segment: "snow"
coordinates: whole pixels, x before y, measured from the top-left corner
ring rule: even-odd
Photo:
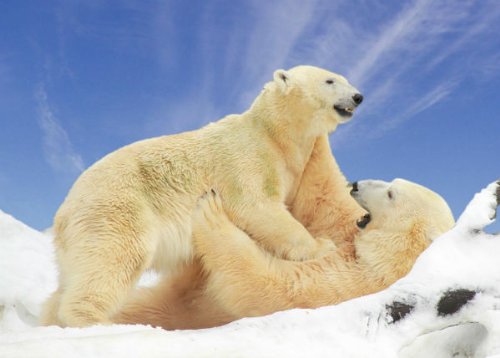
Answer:
[[[36,323],[41,304],[56,287],[57,276],[50,233],[39,233],[0,211],[0,357],[153,357],[384,357],[500,357],[500,237],[484,233],[480,230],[491,221],[497,205],[494,193],[498,185],[491,184],[473,199],[460,218],[455,228],[439,238],[420,256],[411,272],[386,290],[373,295],[358,298],[338,305],[311,310],[298,309],[276,313],[265,317],[243,319],[218,328],[186,331],[170,331],[139,325],[96,326],[82,329],[51,327],[38,327]],[[474,298],[454,314],[443,316],[437,314],[436,307],[444,292],[463,288],[476,292]],[[408,315],[394,323],[386,308],[395,301],[406,303],[414,307]],[[155,276],[147,276],[143,284],[154,284]]]

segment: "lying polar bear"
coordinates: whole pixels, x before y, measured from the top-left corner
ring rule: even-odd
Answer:
[[[173,273],[192,259],[191,214],[200,195],[210,188],[215,188],[224,196],[226,213],[236,225],[246,232],[263,247],[277,255],[295,260],[317,257],[334,246],[330,240],[315,238],[288,210],[298,192],[309,192],[300,188],[302,176],[317,140],[331,132],[340,124],[348,121],[364,97],[344,77],[313,66],[298,66],[287,71],[277,70],[272,81],[266,85],[249,110],[240,115],[233,115],[195,131],[141,141],[115,151],[94,164],[80,176],[57,212],[54,223],[56,254],[60,273],[59,288],[45,305],[41,323],[65,326],[83,326],[109,322],[110,316],[116,312],[143,271],[151,267],[162,273]]]
[[[437,237],[450,229],[454,224],[453,216],[447,204],[439,195],[424,187],[401,179],[397,179],[390,183],[368,180],[353,184],[351,192],[356,201],[370,213],[357,224],[364,229],[354,239],[357,256],[355,261],[347,260],[341,255],[333,253],[319,259],[302,262],[287,261],[275,257],[264,251],[229,219],[218,194],[210,192],[201,199],[193,217],[193,235],[196,253],[200,260],[198,266],[157,287],[139,290],[114,319],[117,323],[144,323],[171,329],[200,328],[216,326],[244,317],[265,315],[277,311],[293,308],[312,308],[334,304],[356,297],[384,289],[408,273],[419,254]]]

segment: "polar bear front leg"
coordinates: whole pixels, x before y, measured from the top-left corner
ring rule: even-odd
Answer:
[[[496,209],[500,201],[500,180],[499,180],[490,184],[480,192],[476,194],[457,221],[455,229],[469,231],[482,231],[484,227],[492,223],[496,216]]]
[[[216,192],[212,191],[207,193],[199,199],[197,207],[193,213],[193,237],[194,251],[203,264],[203,271],[207,273],[207,281],[205,297],[211,297],[228,313],[235,319],[250,316],[260,316],[291,307],[292,300],[287,298],[287,284],[285,272],[292,262],[279,260],[262,250],[247,234],[234,225],[227,216],[220,198]]]
[[[263,247],[276,255],[290,260],[294,260],[298,261],[316,258],[325,254],[329,251],[336,250],[336,246],[332,241],[319,238],[314,238],[300,222],[295,219],[282,203],[266,202],[252,207],[246,207],[241,220],[238,225]]]
[[[316,140],[312,154],[306,166],[294,201],[290,210],[293,216],[306,227],[312,235],[326,238],[332,240],[347,256],[354,257],[354,249],[353,240],[359,229],[356,222],[367,213],[353,198],[349,193],[348,182],[339,167],[332,153],[327,135],[320,137]]]

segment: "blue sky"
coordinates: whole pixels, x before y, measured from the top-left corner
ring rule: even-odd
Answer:
[[[83,0],[11,1],[0,2],[0,191],[0,208],[39,230],[51,226],[52,218],[73,182],[84,169],[109,152],[136,140],[197,128],[224,115],[244,111],[276,69],[305,64],[320,66],[345,75],[366,97],[352,122],[339,128],[331,137],[334,154],[347,177],[352,180],[371,178],[389,180],[400,177],[418,182],[440,193],[457,216],[475,192],[500,176],[500,4],[497,0],[458,1],[453,0],[377,1],[358,0],[222,1]]]

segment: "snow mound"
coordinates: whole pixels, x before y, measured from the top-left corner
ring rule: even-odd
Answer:
[[[54,255],[51,237],[34,230],[0,210],[0,313],[4,317],[13,316],[10,320],[0,319],[0,327],[4,327],[8,323],[12,329],[18,325],[23,328],[23,322],[31,325],[35,323],[39,314],[41,304],[57,286],[57,273],[54,261]],[[15,321],[15,316],[21,321]]]
[[[89,327],[84,329],[51,327],[37,327],[35,320],[41,303],[55,287],[56,275],[50,237],[33,230],[0,211],[0,304],[4,307],[0,322],[0,357],[107,357],[113,355],[124,357],[302,357],[432,357],[500,357],[500,236],[483,233],[482,228],[493,221],[500,194],[499,183],[492,183],[472,200],[453,229],[439,238],[421,255],[408,275],[384,291],[333,306],[310,310],[299,309],[281,312],[264,317],[243,319],[222,327],[194,331],[167,331],[146,326],[121,325]]]

